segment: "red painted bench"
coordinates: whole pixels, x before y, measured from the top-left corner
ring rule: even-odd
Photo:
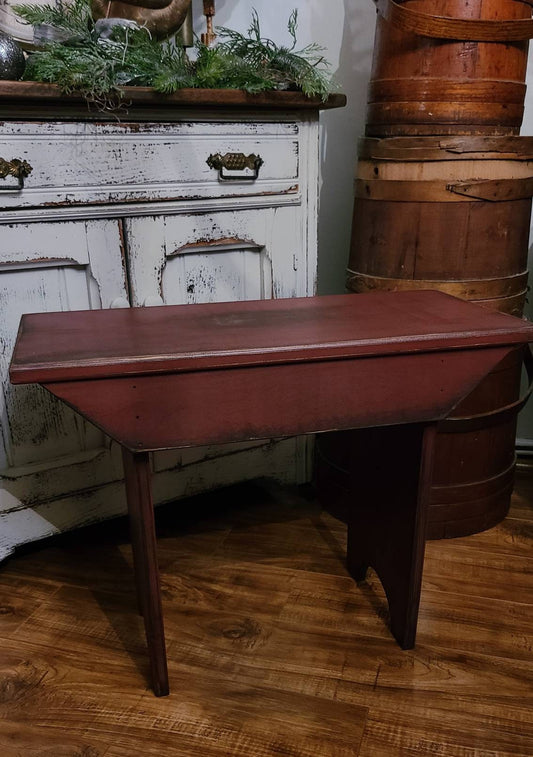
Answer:
[[[425,291],[115,310],[23,315],[10,371],[12,383],[40,383],[122,445],[138,599],[144,618],[154,693],[163,696],[169,691],[150,479],[149,451],[353,428],[372,428],[354,493],[358,503],[348,522],[348,568],[356,580],[364,579],[368,566],[375,567],[388,597],[392,632],[403,649],[414,646],[423,566],[425,526],[435,423],[446,416],[461,399],[514,348],[533,340],[533,325],[436,292]]]

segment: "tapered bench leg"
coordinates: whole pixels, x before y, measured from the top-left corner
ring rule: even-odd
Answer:
[[[151,490],[151,474],[149,456],[146,452],[132,453],[123,447],[123,457],[128,509],[130,518],[135,578],[139,608],[143,615],[148,649],[153,690],[156,696],[163,696],[169,693],[168,675],[158,565],[157,561],[154,513]]]
[[[361,430],[361,444],[354,444],[355,453],[350,468],[351,472],[353,505],[348,518],[348,568],[356,581],[364,580],[368,567],[373,567],[379,576],[388,600],[392,633],[403,649],[411,649],[415,643],[422,575],[435,429],[434,424],[412,424],[408,425]]]

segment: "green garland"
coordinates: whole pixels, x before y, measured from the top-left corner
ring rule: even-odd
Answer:
[[[296,51],[297,10],[290,15],[288,27],[292,40],[292,47],[279,46],[271,40],[262,37],[257,12],[253,11],[248,36],[226,28],[217,29],[219,43],[211,48],[196,41],[196,60],[190,60],[184,49],[171,41],[159,42],[153,39],[147,30],[115,26],[109,39],[99,39],[91,13],[89,0],[74,0],[70,4],[59,6],[17,5],[14,9],[21,18],[33,26],[46,25],[61,34],[61,41],[48,42],[42,50],[31,54],[28,59],[24,79],[56,83],[65,94],[80,91],[88,101],[105,108],[118,107],[122,96],[121,88],[125,86],[149,86],[162,93],[169,94],[181,88],[218,88],[241,89],[254,93],[280,89],[298,90],[310,97],[326,99],[332,88],[330,74],[320,46],[313,44]]]

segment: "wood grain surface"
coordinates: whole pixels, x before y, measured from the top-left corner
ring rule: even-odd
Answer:
[[[238,108],[249,108],[289,110],[312,109],[316,110],[343,107],[346,103],[346,96],[339,93],[332,94],[324,101],[317,97],[309,98],[299,92],[279,91],[254,94],[250,94],[242,90],[218,89],[182,89],[170,95],[163,95],[148,87],[122,87],[121,92],[128,105],[138,105],[174,108],[178,106],[189,107],[213,107],[228,106]],[[10,102],[37,101],[53,103],[58,102],[65,106],[84,100],[79,93],[64,95],[58,85],[31,81],[1,81],[0,86],[0,105]]]
[[[119,520],[64,536],[12,558],[0,570],[0,753],[5,757],[85,757],[279,755],[310,757],[397,757],[440,754],[458,757],[501,757],[533,754],[533,475],[521,472],[510,516],[496,528],[476,536],[428,544],[417,647],[411,651],[400,651],[387,629],[383,591],[374,574],[357,586],[348,575],[344,560],[346,533],[343,524],[321,511],[307,493],[264,482],[244,485],[158,510],[159,549],[172,693],[167,699],[156,699],[148,689],[142,618],[137,614],[131,552],[124,522]]]
[[[170,306],[154,308],[133,308],[28,314],[22,316],[10,369],[11,383],[47,383],[100,378],[201,371],[244,366],[259,366],[387,355],[398,355],[519,344],[533,340],[533,326],[525,321],[485,310],[437,291],[403,291],[362,294],[357,297],[340,295]]]
[[[391,0],[376,0],[380,13],[377,20],[367,117],[367,136],[401,135],[478,134],[513,134],[522,121],[520,95],[525,78],[528,46],[527,37],[533,30],[530,7],[525,3],[508,0],[421,0],[398,3]]]

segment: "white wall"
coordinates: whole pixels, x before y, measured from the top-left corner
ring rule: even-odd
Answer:
[[[340,89],[348,98],[348,107],[323,113],[321,117],[322,159],[322,183],[320,201],[319,254],[319,291],[323,294],[344,291],[345,270],[348,258],[353,198],[353,181],[356,152],[356,140],[363,133],[366,102],[366,90],[369,78],[375,19],[375,7],[371,0],[246,0],[216,0],[215,24],[244,31],[248,28],[253,7],[258,11],[262,33],[280,43],[289,43],[290,39],[286,29],[289,16],[293,8],[298,9],[298,48],[315,41],[326,48],[325,56],[330,62]],[[194,27],[197,32],[204,29],[201,0],[193,0]]]
[[[263,34],[279,42],[289,42],[285,24],[292,9],[297,8],[299,12],[299,47],[314,41],[323,45],[341,91],[348,96],[347,108],[324,112],[321,117],[322,161],[322,184],[320,198],[319,255],[319,292],[323,294],[344,291],[345,269],[348,257],[353,199],[353,183],[357,138],[363,134],[366,102],[366,89],[369,80],[375,21],[375,7],[372,0],[268,0],[216,0],[216,24],[245,31],[249,24],[252,8],[258,10]],[[528,76],[531,90],[526,100],[526,111],[522,135],[533,135],[533,51]],[[518,436],[533,442],[533,399],[520,415]],[[202,0],[193,0],[195,30],[203,29]],[[533,291],[525,313],[533,320]],[[533,269],[533,244],[530,250],[530,270]]]

